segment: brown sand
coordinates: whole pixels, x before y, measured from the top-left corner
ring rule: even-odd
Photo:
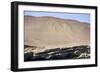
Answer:
[[[75,20],[63,19],[52,17],[47,16],[37,17],[29,16],[25,16],[24,22],[25,20],[24,36],[25,34],[24,41],[25,45],[27,45],[40,47],[42,48],[38,48],[42,50],[45,49],[49,49],[59,47],[59,48],[66,47],[76,46],[83,45],[90,45],[90,24],[87,23],[83,23]],[[44,47],[46,48],[43,48]]]

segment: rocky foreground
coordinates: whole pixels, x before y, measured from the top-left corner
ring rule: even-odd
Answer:
[[[24,61],[35,61],[48,60],[55,60],[68,59],[86,59],[90,58],[90,46],[86,45],[80,45],[82,46],[77,46],[65,48],[61,48],[49,49],[42,52],[35,53],[30,51],[31,52],[24,52]],[[31,47],[33,46],[26,46],[26,48]]]

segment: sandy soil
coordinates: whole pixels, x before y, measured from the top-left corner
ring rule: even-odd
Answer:
[[[25,45],[35,46],[39,47],[36,50],[38,51],[36,52],[41,51],[46,49],[50,49],[58,47],[60,48],[64,47],[68,47],[82,45],[90,45],[90,24],[81,22],[75,20],[63,19],[52,17],[47,16],[41,17],[25,16],[24,23],[25,23],[24,34],[25,35],[24,40]]]

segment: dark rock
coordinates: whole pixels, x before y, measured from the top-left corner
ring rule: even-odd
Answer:
[[[58,48],[47,50],[43,52],[38,53],[33,56],[33,53],[28,53],[24,54],[24,60],[27,61],[33,61],[46,60],[56,60],[60,59],[58,60],[63,59],[80,59],[84,58],[82,59],[89,58],[90,58],[90,48],[86,46],[74,46],[76,47],[63,48],[59,49],[61,48]]]
[[[24,53],[24,61],[28,61],[33,57],[33,53],[31,52],[27,53]]]

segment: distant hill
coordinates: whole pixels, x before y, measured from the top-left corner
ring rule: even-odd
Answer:
[[[24,35],[25,35],[24,40],[25,45],[33,46],[42,47],[42,49],[43,49],[55,48],[60,47],[58,48],[75,46],[84,45],[90,45],[90,24],[88,23],[80,22],[75,20],[65,19],[58,18],[54,17],[46,16],[37,17],[33,16],[24,16],[24,24],[25,22]]]

